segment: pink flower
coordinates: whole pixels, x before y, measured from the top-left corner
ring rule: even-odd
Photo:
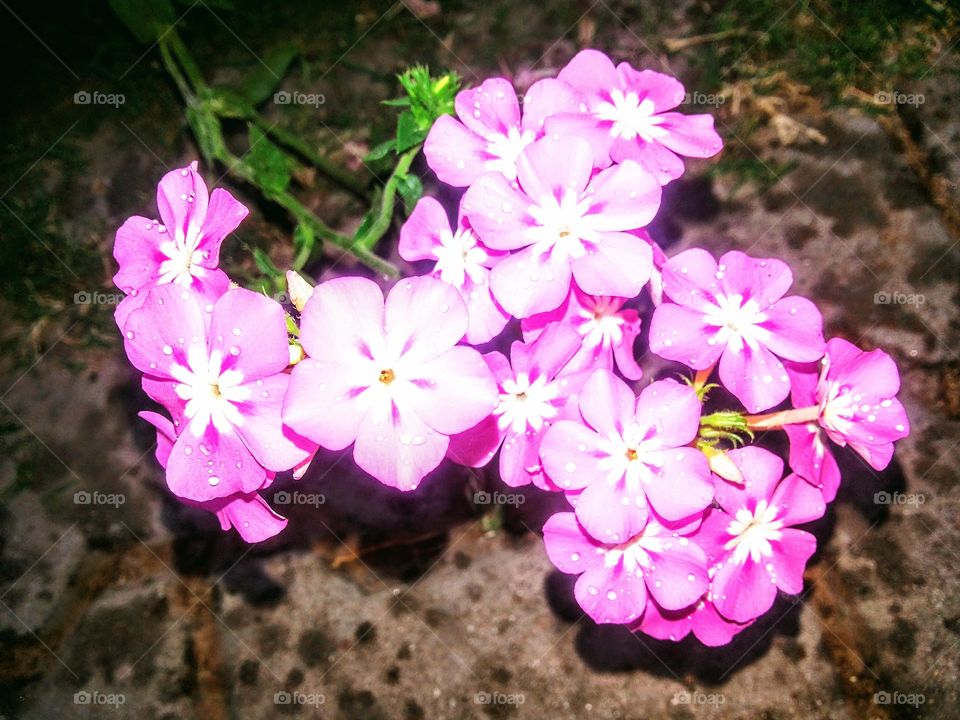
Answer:
[[[705,550],[710,566],[711,586],[708,598],[725,618],[738,623],[746,622],[763,614],[772,606],[778,589],[790,594],[799,594],[803,588],[803,574],[806,563],[816,549],[816,539],[811,533],[791,527],[821,518],[826,506],[820,492],[793,473],[782,480],[783,462],[775,455],[754,445],[727,452],[743,475],[744,483],[742,487],[718,479],[717,498],[720,507],[709,511],[694,538]]]
[[[273,511],[258,493],[238,493],[229,496],[203,502],[184,501],[188,504],[201,508],[213,513],[217,516],[222,530],[226,531],[235,526],[243,541],[250,543],[260,542],[275,536],[287,526],[287,520]],[[166,468],[170,454],[177,439],[177,427],[166,417],[157,413],[144,411],[139,416],[154,426],[157,432],[156,457],[161,467]],[[269,473],[264,488],[268,486],[273,478],[273,473]]]
[[[728,620],[718,613],[715,606],[704,596],[696,604],[681,610],[667,611],[650,598],[643,616],[630,628],[636,632],[641,632],[657,639],[678,642],[692,631],[695,637],[703,644],[710,647],[718,647],[730,643],[735,635],[750,626],[754,622],[736,623]]]
[[[681,104],[685,96],[683,85],[673,77],[649,70],[635,71],[627,62],[615,67],[606,55],[595,50],[584,50],[577,54],[559,74],[558,79],[571,85],[585,97],[588,114],[558,114],[547,120],[546,129],[549,134],[574,135],[589,138],[598,158],[598,165],[605,166],[609,161],[622,162],[628,159],[636,161],[662,185],[682,175],[685,166],[678,155],[701,158],[711,157],[721,150],[722,142],[714,129],[713,117],[709,114],[689,115],[669,111]]]
[[[282,424],[280,411],[289,380],[286,370],[289,356],[284,310],[278,303],[256,293],[239,288],[227,291],[216,303],[203,305],[203,298],[189,289],[170,284],[150,288],[141,306],[130,314],[125,327],[125,349],[132,364],[146,374],[142,383],[147,394],[170,410],[176,424],[182,426],[170,453],[167,466],[167,483],[173,494],[201,503],[242,493],[247,495],[263,487],[274,472],[287,470],[305,459],[313,447]]]
[[[596,623],[632,623],[643,613],[650,597],[664,608],[678,610],[694,604],[705,592],[708,582],[705,553],[686,536],[695,528],[695,524],[672,524],[655,517],[640,531],[621,543],[607,544],[594,539],[577,520],[574,512],[554,514],[545,524],[543,530],[545,547],[551,562],[564,573],[580,575],[575,586],[575,595],[580,606]]]
[[[780,358],[802,362],[817,361],[823,354],[822,317],[814,304],[805,298],[795,296],[783,297],[792,283],[792,274],[786,263],[773,259],[756,259],[736,251],[725,253],[718,264],[707,251],[697,248],[680,253],[663,266],[664,294],[674,302],[657,306],[651,321],[650,349],[662,357],[684,363],[697,370],[709,368],[719,360],[719,375],[724,386],[752,412],[768,409],[782,401],[789,394],[790,383]]]
[[[544,432],[556,421],[577,414],[574,399],[587,377],[582,373],[573,373],[568,366],[581,347],[580,337],[572,328],[555,323],[546,327],[536,340],[512,343],[510,360],[497,351],[486,354],[484,359],[495,377],[499,393],[499,401],[491,414],[475,427],[452,438],[449,454],[454,461],[472,467],[480,467],[487,464],[502,445],[499,463],[501,480],[509,486],[516,487],[533,483],[542,489],[557,490],[544,477],[539,458],[539,445]]]
[[[545,79],[533,84],[524,96],[522,117],[519,103],[513,85],[505,78],[491,78],[476,88],[460,91],[455,100],[456,118],[445,114],[436,120],[424,144],[424,151],[428,164],[442,182],[457,187],[468,187],[486,172],[496,172],[513,182],[517,175],[517,160],[523,149],[541,135],[546,116],[559,112],[577,112],[582,104],[579,95],[567,84],[555,79]]]
[[[301,344],[309,357],[295,365],[282,416],[291,428],[330,450],[339,451],[354,443],[353,457],[358,465],[385,485],[405,490],[415,489],[425,475],[438,466],[447,450],[450,435],[472,428],[496,406],[496,383],[478,351],[458,344],[468,328],[467,308],[456,289],[429,276],[400,281],[385,299],[377,284],[362,278],[338,278],[316,286],[301,315]]]
[[[399,253],[406,261],[430,260],[435,262],[432,275],[456,288],[467,305],[469,321],[465,340],[471,344],[485,343],[499,334],[509,319],[509,315],[497,304],[491,293],[489,282],[490,268],[506,253],[489,249],[480,242],[461,213],[456,232],[452,231],[445,211],[438,201],[428,196],[419,200],[413,212],[400,230]]]
[[[525,319],[522,323],[523,337],[528,341],[537,338],[548,323],[557,322],[573,327],[582,338],[582,346],[570,363],[570,369],[613,369],[614,359],[619,370],[627,379],[636,380],[642,378],[642,370],[634,357],[634,342],[640,332],[641,322],[638,310],[623,308],[628,299],[588,295],[574,285],[564,303],[555,310]]]
[[[581,289],[590,294],[635,297],[649,278],[652,264],[651,245],[624,231],[646,226],[659,208],[661,189],[639,165],[629,161],[592,176],[594,159],[589,144],[582,139],[545,137],[526,147],[518,162],[518,189],[497,172],[484,175],[467,190],[462,207],[475,231],[487,246],[501,250],[520,250],[499,262],[491,272],[491,286],[495,299],[512,315],[521,318],[556,309],[566,299],[573,276]]]
[[[880,349],[866,353],[842,338],[833,338],[828,342],[822,364],[788,364],[787,369],[791,379],[793,404],[797,408],[818,407],[817,421],[783,426],[790,440],[790,466],[797,473],[822,489],[826,501],[833,501],[840,479],[839,469],[824,440],[824,434],[840,446],[848,445],[861,456],[876,470],[882,470],[890,463],[894,450],[893,442],[909,435],[909,421],[903,406],[896,397],[900,387],[900,377],[895,363],[889,355]]]
[[[190,166],[168,172],[158,184],[157,201],[161,222],[137,216],[127,219],[117,232],[113,254],[120,267],[113,280],[116,286],[128,295],[117,308],[116,319],[121,329],[130,313],[142,304],[146,291],[153,286],[171,283],[196,290],[206,302],[213,302],[229,288],[229,279],[218,267],[220,245],[224,238],[235,230],[249,211],[225,190],[216,188],[210,196],[194,161]]]
[[[579,398],[580,421],[559,421],[546,432],[540,447],[540,456],[548,476],[558,486],[568,491],[579,521],[593,537],[604,542],[619,543],[642,530],[648,519],[650,506],[667,521],[679,521],[701,511],[709,505],[713,497],[713,485],[707,460],[699,450],[688,446],[698,435],[701,404],[692,388],[672,380],[662,380],[649,384],[637,398],[625,383],[607,370],[596,370],[585,384]]]

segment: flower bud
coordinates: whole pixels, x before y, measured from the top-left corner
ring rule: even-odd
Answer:
[[[300,275],[296,272],[291,270],[286,273],[288,293],[292,303],[298,312],[302,312],[303,308],[313,292],[313,286]]]
[[[731,482],[738,484],[744,484],[744,479],[739,469],[725,451],[719,450],[709,446],[704,446],[701,449],[707,458],[711,471],[720,477]]]

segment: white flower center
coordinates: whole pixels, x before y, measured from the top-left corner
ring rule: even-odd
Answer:
[[[441,280],[458,288],[462,288],[468,276],[475,284],[482,284],[484,280],[484,263],[489,259],[486,251],[477,244],[477,236],[469,228],[452,233],[444,231],[440,237],[441,246],[434,248],[433,252],[438,259],[435,268]]]
[[[583,338],[583,346],[589,348],[601,347],[609,348],[620,343],[623,338],[623,326],[625,322],[624,318],[618,314],[620,307],[620,302],[609,298],[600,297],[590,304],[581,308],[578,314],[580,321],[578,330]]]
[[[175,364],[170,371],[176,381],[175,392],[186,404],[184,413],[189,422],[190,431],[199,438],[211,422],[218,431],[225,432],[243,423],[243,417],[235,404],[250,399],[251,389],[243,385],[243,374],[236,370],[221,371],[223,357],[219,351],[212,352],[209,356],[198,346],[192,346],[187,355],[187,365]],[[164,347],[165,354],[169,346]]]
[[[652,142],[668,133],[659,125],[664,121],[663,117],[655,114],[655,106],[651,99],[645,98],[641,101],[635,91],[628,91],[625,95],[621,89],[612,89],[610,102],[599,103],[593,112],[599,119],[613,122],[610,135],[629,141],[639,137],[646,142]]]
[[[546,195],[541,198],[539,204],[530,206],[527,211],[539,227],[533,229],[535,251],[539,254],[554,253],[559,262],[584,256],[588,251],[588,246],[599,241],[599,233],[592,229],[591,224],[586,218],[591,202],[589,198],[580,199],[576,193],[568,191],[564,193],[559,202],[554,195]]]
[[[181,285],[191,285],[193,277],[200,277],[207,272],[200,264],[206,258],[206,254],[198,249],[201,236],[201,228],[191,222],[186,234],[178,229],[174,238],[166,240],[160,244],[159,249],[167,259],[161,262],[159,269],[160,276],[157,280],[158,284],[174,283]],[[168,229],[162,232],[168,233]]]
[[[507,135],[497,134],[492,134],[486,138],[487,142],[486,151],[493,157],[485,162],[485,169],[502,173],[508,180],[513,181],[517,176],[517,161],[522,152],[535,138],[535,134],[529,131],[522,132],[516,127],[511,127]]]
[[[755,347],[768,332],[757,325],[767,320],[767,315],[763,312],[755,299],[750,299],[745,302],[740,294],[716,295],[716,304],[709,303],[704,306],[704,323],[720,328],[717,335],[709,340],[710,344],[733,342],[738,345],[742,343]]]
[[[650,520],[641,533],[618,545],[605,549],[601,548],[601,552],[605,552],[604,565],[608,568],[614,568],[622,561],[624,570],[629,573],[634,573],[636,577],[641,577],[644,569],[654,570],[650,553],[660,553],[669,548],[675,542],[685,545],[689,542],[684,538],[673,539],[663,537],[664,528],[654,520]]]
[[[650,428],[633,422],[626,426],[622,435],[613,433],[598,445],[608,456],[600,460],[599,467],[607,472],[608,482],[615,483],[624,478],[628,493],[638,492],[641,483],[649,483],[664,465],[663,450],[660,441],[654,436],[650,438]]]
[[[723,547],[727,550],[733,550],[732,562],[742,565],[749,556],[755,562],[760,562],[762,557],[770,557],[773,553],[770,542],[780,539],[782,535],[780,531],[784,522],[776,519],[779,507],[768,504],[766,500],[760,500],[752,514],[747,508],[739,509],[727,529],[727,533],[733,536]]]
[[[501,429],[511,428],[514,433],[524,432],[528,427],[536,431],[541,430],[545,423],[558,415],[558,409],[554,403],[560,395],[559,383],[549,383],[546,375],[541,375],[531,382],[526,372],[521,372],[512,380],[505,381],[498,405],[494,412],[498,417],[498,424]]]

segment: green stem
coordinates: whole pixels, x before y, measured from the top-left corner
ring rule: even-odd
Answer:
[[[388,230],[393,218],[394,206],[397,184],[401,178],[407,173],[414,159],[421,150],[422,145],[418,144],[401,155],[383,190],[379,210],[374,221],[362,236],[357,236],[355,240],[358,245],[366,249],[371,249],[383,236]]]
[[[331,162],[314,150],[312,146],[294,133],[268,122],[258,112],[251,120],[266,133],[304,157],[308,161],[318,168],[322,173],[348,191],[362,200],[368,199],[365,185],[353,175]]]
[[[811,406],[804,408],[797,408],[760,415],[745,416],[744,420],[750,429],[778,429],[789,424],[801,424],[815,421],[819,418],[820,412],[819,406]]]

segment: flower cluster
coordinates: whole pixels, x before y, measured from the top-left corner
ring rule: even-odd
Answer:
[[[543,529],[546,552],[559,571],[576,576],[575,598],[596,623],[621,623],[657,638],[677,640],[691,633],[708,646],[725,644],[773,605],[777,592],[801,593],[805,565],[816,549],[815,536],[801,526],[822,517],[841,480],[829,444],[848,445],[877,470],[890,463],[894,442],[909,432],[894,361],[880,350],[865,353],[839,337],[824,342],[822,316],[810,299],[788,294],[794,278],[785,262],[731,251],[718,258],[696,247],[668,258],[644,230],[659,210],[662,187],[684,173],[683,157],[709,158],[722,148],[710,116],[676,113],[685,93],[678,80],[585,50],[557,75],[530,86],[521,105],[510,82],[497,77],[456,95],[455,114],[439,117],[423,144],[428,164],[441,182],[463,190],[455,225],[436,198],[421,198],[400,231],[399,254],[427,272],[398,282],[385,294],[373,280],[343,276],[313,287],[296,274],[288,275],[294,309],[234,286],[217,267],[219,244],[247,212],[223,189],[208,193],[194,166],[168,174],[160,183],[158,202],[162,222],[132,217],[117,233],[118,286],[130,295],[116,313],[130,360],[143,374],[143,389],[170,414],[142,413],[158,430],[157,454],[171,491],[185,502],[208,508],[250,542],[273,536],[286,524],[258,495],[282,471],[300,476],[317,448],[351,453],[358,466],[389,487],[411,491],[445,459],[478,468],[497,458],[502,482],[562,494],[570,509],[550,517]],[[646,334],[651,352],[689,371],[644,382],[633,344],[644,332],[637,297],[647,290],[654,306]],[[784,430],[789,440],[789,472],[776,454],[746,441],[767,430]],[[708,392],[721,386],[740,405],[705,413]]]

